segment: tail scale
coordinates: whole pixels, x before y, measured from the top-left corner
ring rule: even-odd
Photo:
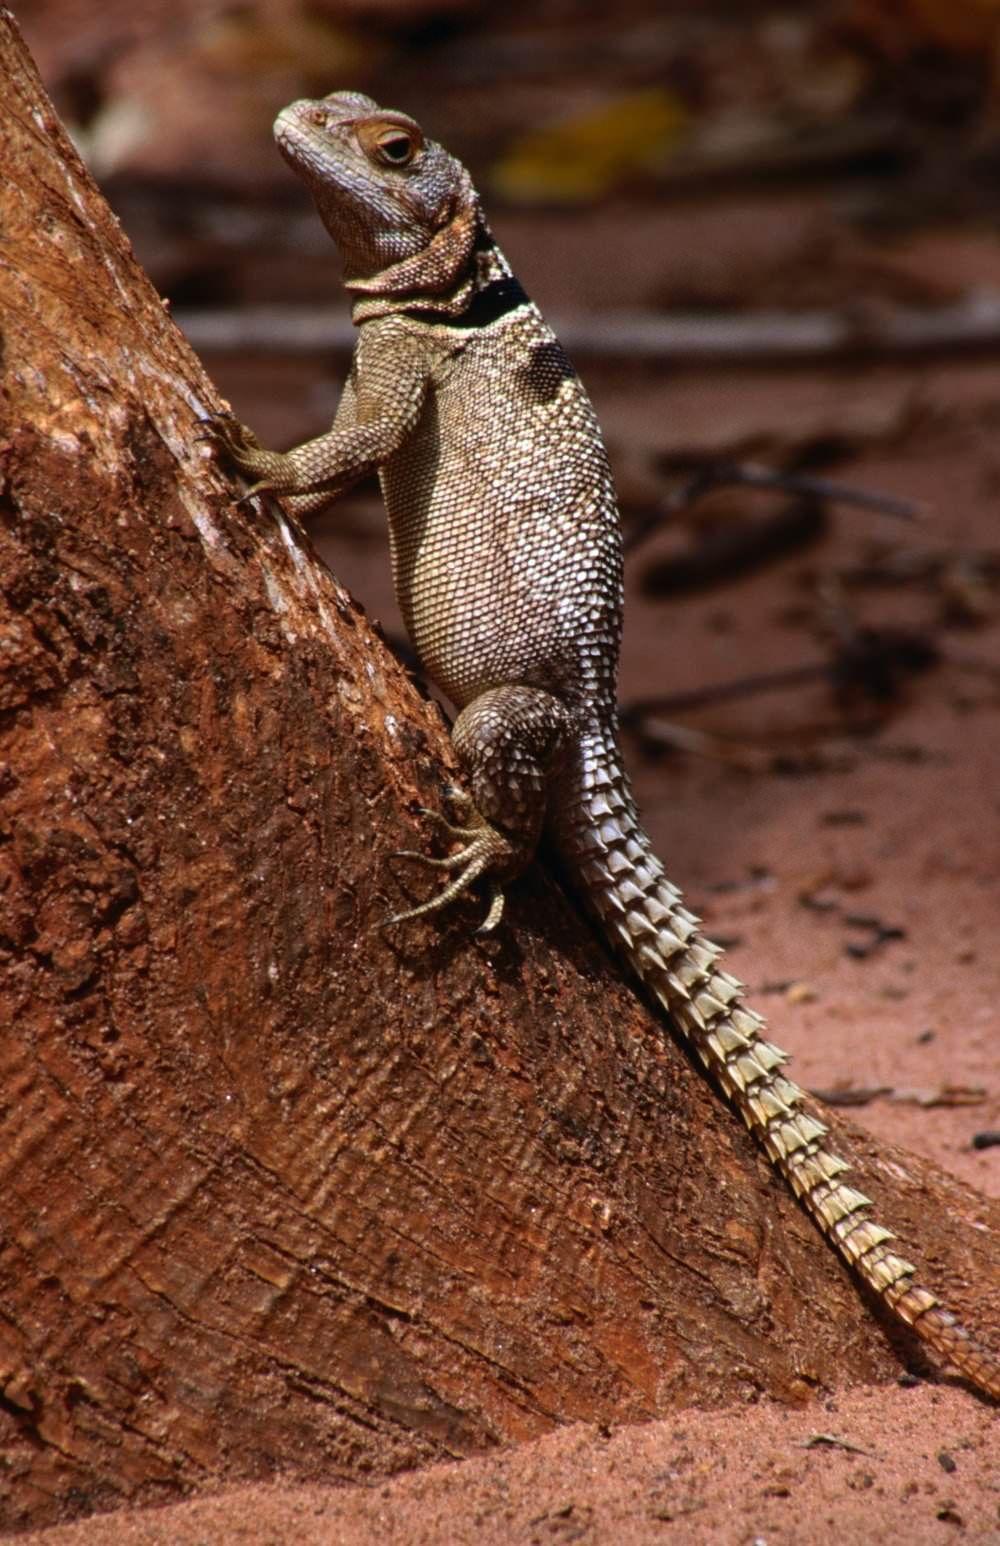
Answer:
[[[616,749],[605,746],[592,749],[583,764],[583,784],[576,810],[562,813],[557,838],[591,909],[597,914],[613,946],[660,1003],[794,1193],[842,1258],[925,1343],[994,1399],[1000,1399],[1000,1362],[968,1333],[934,1295],[915,1281],[916,1267],[891,1248],[892,1232],[869,1216],[872,1200],[842,1180],[848,1164],[824,1146],[828,1128],[801,1107],[806,1093],[782,1072],[789,1056],[766,1038],[765,1020],[746,1005],[744,985],[718,965],[723,950],[701,935],[700,922],[683,904],[682,896],[667,878],[638,820]]]

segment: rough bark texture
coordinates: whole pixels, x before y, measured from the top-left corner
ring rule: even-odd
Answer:
[[[814,1387],[899,1373],[885,1327],[722,1105],[621,982],[602,949],[540,871],[517,890],[501,940],[473,942],[467,913],[399,936],[378,927],[409,882],[389,854],[426,840],[414,807],[435,802],[449,755],[438,710],[417,695],[359,611],[278,513],[241,510],[192,437],[213,394],[54,119],[7,14],[0,16],[4,177],[0,280],[5,356],[0,523],[0,1468],[0,1524],[9,1528],[278,1471],[355,1478],[538,1434],[562,1419],[635,1420],[693,1401],[805,1396]],[[975,1323],[996,1281],[998,1209],[911,1157],[881,1154],[838,1124],[837,1143],[940,1290]]]

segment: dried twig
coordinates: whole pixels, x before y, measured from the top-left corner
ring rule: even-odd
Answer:
[[[887,1098],[894,1103],[915,1105],[923,1109],[942,1107],[948,1108],[969,1106],[983,1103],[989,1097],[985,1087],[946,1084],[932,1088],[916,1088],[894,1089]]]
[[[818,680],[827,680],[840,692],[856,691],[879,702],[893,697],[905,676],[922,672],[941,661],[936,645],[924,633],[890,629],[857,629],[853,638],[836,638],[831,660],[805,663],[779,671],[749,675],[726,682],[652,698],[634,700],[621,707],[619,717],[622,725],[636,730],[649,718],[668,716],[712,704],[785,689]]]
[[[875,1456],[875,1452],[858,1445],[849,1440],[845,1439],[833,1434],[823,1433],[815,1433],[803,1442],[796,1443],[795,1447],[810,1449],[824,1447],[841,1449],[848,1452],[871,1456]]]
[[[716,684],[710,684],[653,698],[638,699],[621,706],[619,716],[620,723],[627,728],[635,728],[648,718],[684,713],[710,705],[736,700],[764,693],[780,691],[810,682],[830,678],[829,662],[811,662],[783,670],[753,674]]]
[[[746,368],[795,361],[970,353],[1000,348],[1000,291],[975,290],[951,305],[925,309],[899,307],[867,313],[827,311],[786,312],[773,310],[707,314],[616,312],[595,318],[571,314],[550,319],[566,347],[576,356],[670,364],[721,362]],[[262,305],[233,309],[177,309],[176,319],[194,346],[201,351],[312,355],[351,350],[356,335],[343,308]]]
[[[829,1106],[844,1107],[860,1107],[882,1098],[896,1104],[916,1105],[922,1109],[963,1107],[980,1104],[987,1099],[988,1093],[984,1087],[945,1084],[931,1088],[907,1088],[886,1086],[833,1088],[824,1090],[811,1089],[809,1093]]]
[[[754,572],[774,560],[788,555],[812,543],[825,533],[827,522],[826,507],[820,502],[799,500],[760,519],[742,521],[714,530],[685,551],[655,560],[644,569],[641,582],[644,593],[661,596],[694,591]],[[633,549],[669,516],[669,511],[661,508],[644,520],[637,535],[626,539],[626,549]]]
[[[855,1087],[824,1089],[810,1088],[810,1094],[825,1104],[833,1107],[850,1108],[862,1107],[891,1094],[891,1086],[874,1086],[872,1087]]]
[[[817,524],[817,513],[812,501],[837,502],[908,520],[916,519],[924,508],[917,502],[859,488],[822,477],[770,468],[756,463],[720,460],[708,463],[696,469],[687,482],[664,498],[656,509],[632,525],[625,539],[625,551],[633,551],[655,531],[677,514],[687,509],[707,493],[726,487],[743,487],[772,490],[788,494],[810,503],[792,508],[801,521],[806,513],[811,513],[813,524]]]

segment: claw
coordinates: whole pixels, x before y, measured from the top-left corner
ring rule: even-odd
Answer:
[[[239,465],[240,458],[261,451],[260,443],[252,431],[231,413],[218,411],[199,417],[198,422],[202,427],[195,438],[211,440]]]
[[[200,415],[196,422],[202,427],[191,436],[194,440],[219,442],[222,437],[220,433],[221,426],[227,423],[235,423],[233,416],[224,414],[220,412],[216,412],[206,415]]]
[[[442,858],[432,857],[415,850],[398,850],[393,857],[415,861],[429,868],[456,873],[440,892],[425,903],[387,918],[382,927],[389,927],[441,910],[466,891],[479,877],[505,865],[510,858],[511,848],[507,839],[481,817],[473,828],[458,828],[436,812],[423,810],[421,814],[427,816],[451,835],[462,839],[464,846],[455,852]],[[492,932],[500,921],[504,906],[504,895],[496,879],[490,878],[490,905],[485,919],[476,932],[480,935]],[[467,810],[475,810],[472,800],[461,792],[449,789],[449,796]]]
[[[273,485],[266,480],[260,480],[252,485],[238,496],[235,502],[237,506],[247,504],[257,496],[272,491]]]
[[[490,855],[481,853],[470,861],[462,871],[446,887],[427,902],[401,913],[393,915],[386,920],[382,927],[389,927],[424,916],[445,908],[448,904],[466,891],[473,881],[479,877],[489,865]],[[492,916],[495,904],[491,904],[490,912],[488,916]],[[460,860],[466,857],[464,853],[457,856]],[[436,861],[443,866],[446,861]]]
[[[220,411],[198,416],[197,422],[204,427],[203,431],[204,435],[217,435],[223,430],[230,427],[241,428],[240,421],[232,414]]]
[[[406,859],[420,863],[427,867],[447,870],[460,868],[463,863],[469,858],[467,849],[442,858],[430,856],[418,851],[408,850],[402,850],[393,852],[391,857],[395,859]]]
[[[490,906],[486,917],[483,922],[475,931],[476,937],[483,937],[493,932],[500,922],[503,916],[505,901],[505,895],[502,888],[494,881],[491,885],[491,897]]]
[[[438,811],[424,807],[416,807],[416,814],[454,838],[469,841],[476,837],[480,829],[473,827],[464,827],[453,824]]]

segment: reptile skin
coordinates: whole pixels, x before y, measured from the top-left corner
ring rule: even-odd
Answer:
[[[990,1395],[1000,1398],[1000,1366],[914,1278],[915,1268],[891,1249],[892,1233],[869,1217],[870,1201],[841,1180],[846,1164],[823,1147],[826,1128],[802,1109],[803,1092],[781,1072],[787,1056],[764,1037],[764,1025],[665,875],[638,820],[617,740],[616,679],[622,612],[622,564],[618,514],[609,465],[592,407],[567,357],[493,242],[467,171],[408,117],[352,92],[286,107],[274,125],[278,148],[307,185],[343,257],[359,335],[347,385],[330,432],[283,455],[261,449],[252,433],[228,418],[212,421],[219,448],[253,486],[282,495],[298,515],[319,509],[369,472],[377,471],[387,506],[395,587],[407,629],[426,672],[461,709],[452,736],[471,791],[458,826],[437,819],[462,846],[437,864],[451,881],[434,899],[395,921],[444,907],[481,875],[494,886],[486,928],[500,920],[503,882],[524,870],[544,829],[577,891],[620,955],[657,999],[835,1249],[922,1340]]]

